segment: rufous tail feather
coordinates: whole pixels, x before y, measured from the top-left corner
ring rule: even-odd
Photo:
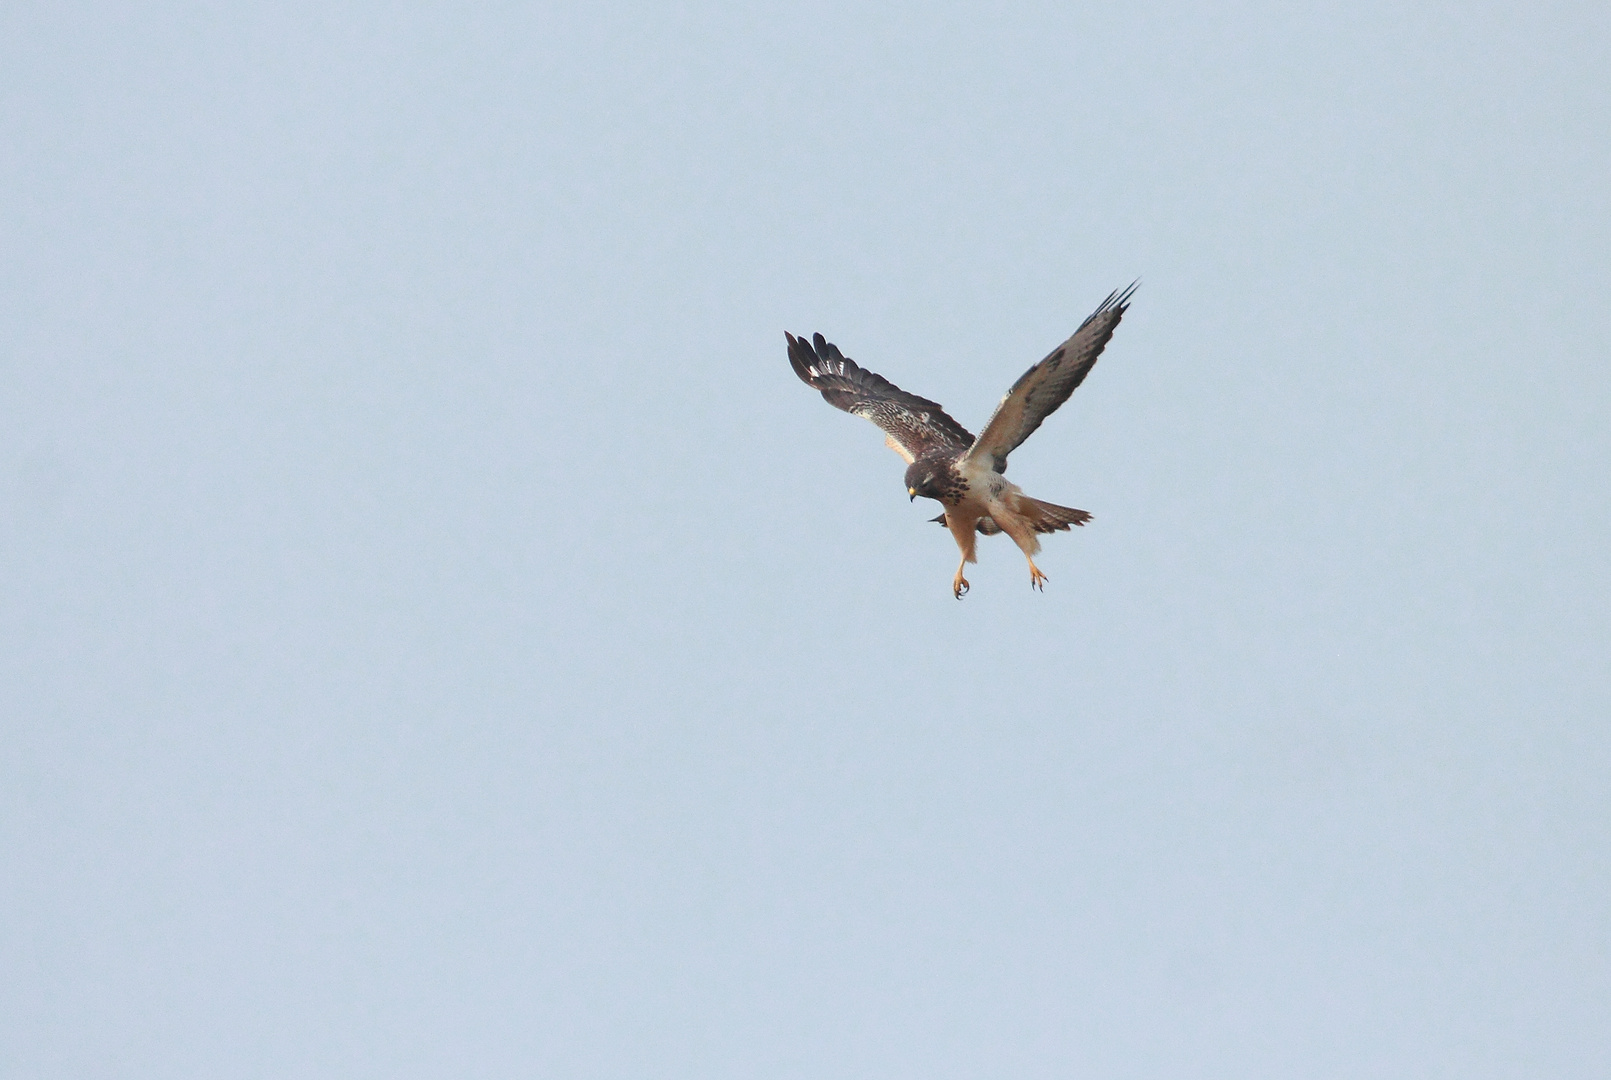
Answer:
[[[1086,511],[1051,504],[1021,495],[1018,509],[1038,534],[1068,530],[1071,525],[1082,526],[1093,517]],[[1003,531],[993,519],[986,515],[979,520],[977,531],[984,535],[993,535]],[[946,526],[946,517],[943,513],[930,521]]]
[[[1067,530],[1072,526],[1082,526],[1092,518],[1091,514],[1083,510],[1056,505],[1022,495],[1016,508],[1022,517],[1040,534]]]

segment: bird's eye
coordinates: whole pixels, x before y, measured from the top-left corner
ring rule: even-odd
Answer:
[[[925,484],[931,484],[934,480],[934,474],[930,473],[925,476],[924,481]]]

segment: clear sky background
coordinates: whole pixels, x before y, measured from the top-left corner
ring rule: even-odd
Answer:
[[[0,1072],[13,1077],[1598,1078],[1611,1074],[1611,16],[1605,3],[1062,6],[209,4],[7,4],[0,18]],[[1003,390],[1115,288],[1141,277],[1133,308],[1084,387],[1013,457],[1013,480],[1096,520],[1046,541],[1044,596],[1005,537],[985,540],[966,601],[950,598],[956,551],[871,425],[831,409],[789,371],[782,332],[823,332],[854,358],[978,428]]]

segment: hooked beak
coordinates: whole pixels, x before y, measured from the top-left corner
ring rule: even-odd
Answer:
[[[915,501],[916,493],[917,495],[915,488],[909,486],[909,501]]]

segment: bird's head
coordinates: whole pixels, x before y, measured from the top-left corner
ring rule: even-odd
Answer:
[[[920,496],[935,499],[941,498],[938,483],[940,470],[933,461],[920,460],[910,464],[905,473],[905,484],[911,501]]]

